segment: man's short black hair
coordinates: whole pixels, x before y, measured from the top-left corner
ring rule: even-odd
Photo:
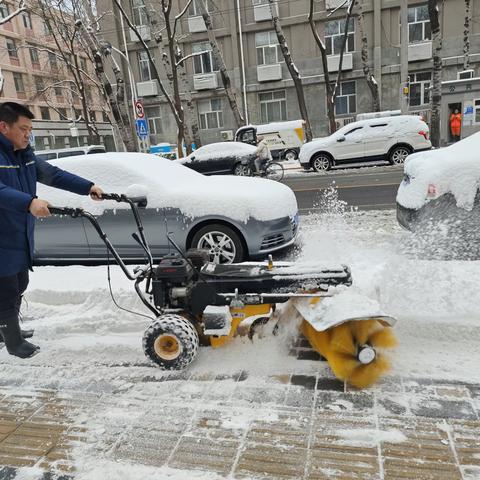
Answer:
[[[5,102],[0,105],[0,121],[3,121],[10,125],[11,125],[17,121],[21,115],[30,119],[34,119],[34,114],[25,106],[15,102]]]

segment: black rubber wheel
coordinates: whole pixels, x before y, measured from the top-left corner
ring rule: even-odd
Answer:
[[[315,155],[311,162],[312,167],[314,171],[318,172],[327,171],[331,169],[332,165],[332,161],[330,157],[326,154],[324,153],[320,153],[316,155]]]
[[[271,180],[280,181],[283,179],[284,174],[284,170],[283,166],[279,163],[275,162],[269,162],[266,167],[265,172],[265,177]]]
[[[181,370],[188,366],[194,359],[198,353],[199,341],[199,336],[194,326],[185,317],[175,314],[165,314],[158,317],[155,322],[148,327],[144,333],[143,340],[143,347],[145,355],[164,370]]]
[[[234,175],[239,176],[251,176],[252,172],[250,166],[245,164],[239,163],[237,163],[234,168],[233,173]]]
[[[395,165],[400,165],[404,163],[407,156],[411,153],[411,149],[409,147],[402,145],[398,145],[391,150],[388,160],[389,160],[390,164]]]
[[[245,250],[241,239],[237,233],[231,228],[221,224],[211,224],[203,227],[192,237],[191,247],[195,249],[200,249],[208,251],[209,255],[209,260],[214,263],[221,264],[226,264],[237,263],[243,261],[245,256]]]
[[[289,161],[297,160],[298,158],[297,152],[294,150],[286,150],[284,154],[284,158]]]

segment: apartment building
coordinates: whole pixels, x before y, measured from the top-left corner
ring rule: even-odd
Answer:
[[[281,53],[272,22],[272,12],[268,0],[216,0],[207,4],[212,17],[216,37],[248,122],[253,124],[296,119],[300,117],[295,90]],[[420,0],[371,0],[363,3],[364,25],[368,43],[369,66],[379,86],[382,110],[399,110],[420,114],[429,119],[433,61],[430,23],[426,1]],[[480,53],[480,0],[471,0],[469,40],[470,44],[469,67],[464,69],[465,2],[461,0],[439,1],[443,48],[441,134],[443,143],[449,142],[448,118],[455,107],[464,113],[462,136],[480,129]],[[195,103],[202,144],[231,138],[236,126],[223,90],[217,66],[210,50],[205,25],[198,6],[198,0],[194,0],[178,25],[178,43],[184,56],[197,52],[205,52],[186,60],[190,93]],[[325,84],[320,51],[314,40],[308,21],[310,0],[276,0],[274,7],[277,11],[295,63],[302,76],[309,115],[315,136],[327,135],[328,130],[325,103]],[[135,91],[144,103],[150,129],[150,143],[175,142],[176,125],[156,81],[152,79],[147,57],[136,37],[121,21],[118,16],[106,15],[102,27],[105,38],[128,55]],[[372,111],[372,98],[363,73],[358,9],[354,11],[348,30],[340,85],[335,104],[337,122],[340,127],[354,120],[358,114]],[[319,34],[324,40],[328,56],[328,66],[331,82],[337,78],[341,42],[345,31],[345,8],[338,8],[344,0],[314,0],[314,16]],[[160,51],[154,40],[155,32],[163,26],[158,20],[159,0],[124,0],[124,6],[154,54],[160,72],[164,72]],[[111,0],[100,0],[99,10],[113,10]],[[176,0],[176,14],[186,6],[187,0]],[[407,20],[403,39],[401,17]]]
[[[14,101],[27,105],[35,115],[33,145],[38,150],[85,145],[89,143],[84,121],[77,121],[82,115],[81,103],[70,73],[64,61],[56,53],[58,49],[53,37],[51,27],[39,14],[33,14],[34,8],[29,9],[0,26],[0,81],[3,85],[0,96],[0,101]],[[111,150],[115,149],[113,138],[112,128],[102,107],[104,103],[93,81],[86,81],[86,96],[91,108],[90,120],[95,122],[100,134],[100,140]],[[94,69],[86,54],[79,49],[78,60],[80,68],[89,74],[94,78]],[[0,4],[0,17],[5,18],[17,8],[7,1]]]

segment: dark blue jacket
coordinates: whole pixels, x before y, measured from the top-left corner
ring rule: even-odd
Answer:
[[[33,150],[29,147],[23,150],[14,151],[12,143],[0,133],[0,277],[13,275],[31,268],[34,248],[34,229],[35,219],[28,211],[30,203],[36,195],[36,181],[81,195],[88,195],[93,183],[89,181],[60,169],[46,162],[35,157]]]

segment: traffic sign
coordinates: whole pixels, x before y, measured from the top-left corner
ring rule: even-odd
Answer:
[[[136,122],[136,128],[137,134],[139,138],[144,139],[148,136],[148,127],[147,120],[145,119],[137,119]]]
[[[136,100],[138,101],[135,101],[135,107],[136,117],[139,119],[143,119],[145,116],[144,108],[142,103],[140,100]]]

